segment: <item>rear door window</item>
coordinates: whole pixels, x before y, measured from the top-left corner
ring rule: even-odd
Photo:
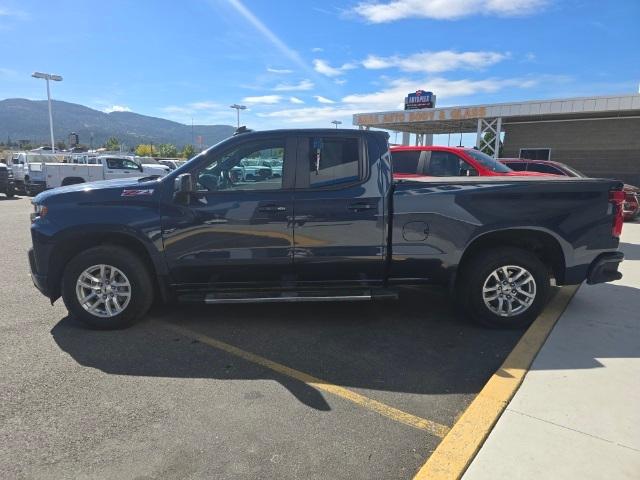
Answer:
[[[417,174],[421,153],[420,151],[396,151],[392,153],[392,164],[394,173],[407,174]]]
[[[360,159],[360,141],[356,138],[320,137],[311,137],[308,142],[309,188],[315,188],[328,187],[357,181],[361,178]]]

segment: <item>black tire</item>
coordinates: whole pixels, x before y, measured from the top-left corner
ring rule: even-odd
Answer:
[[[484,326],[492,328],[515,329],[523,328],[531,324],[545,307],[548,300],[550,289],[550,272],[537,256],[523,249],[511,247],[504,247],[478,252],[465,267],[456,289],[461,294],[454,299],[462,302],[463,311],[476,322]],[[535,296],[528,307],[521,313],[510,316],[501,316],[490,309],[485,303],[483,296],[483,288],[491,273],[505,266],[514,266],[522,268],[529,272],[535,281]]]
[[[151,306],[154,298],[154,292],[153,283],[148,269],[142,260],[135,254],[126,248],[110,245],[104,245],[91,248],[78,254],[68,263],[63,276],[62,295],[65,305],[72,316],[93,328],[107,330],[127,328],[145,315]],[[76,284],[81,274],[90,266],[106,264],[117,268],[125,274],[131,286],[131,297],[128,304],[121,313],[107,318],[98,316],[91,313],[83,308],[76,294]]]

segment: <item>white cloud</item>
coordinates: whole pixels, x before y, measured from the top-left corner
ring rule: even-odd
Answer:
[[[277,74],[289,74],[293,73],[293,70],[287,69],[280,69],[268,67],[267,70],[267,72]]]
[[[493,93],[508,87],[521,88],[530,88],[538,84],[538,80],[526,78],[512,78],[508,79],[492,78],[477,80],[464,79],[460,80],[451,80],[444,78],[430,78],[417,81],[406,79],[398,79],[390,81],[390,87],[373,93],[355,94],[348,95],[342,98],[343,103],[359,106],[360,110],[364,109],[372,111],[393,110],[402,108],[407,93],[426,87],[437,94],[440,100],[446,98],[448,102],[457,97],[462,97],[484,93]]]
[[[221,107],[221,104],[216,102],[208,101],[199,101],[201,102],[196,102],[188,104],[188,106],[195,110],[204,110],[217,109]]]
[[[282,99],[282,97],[278,95],[266,95],[262,96],[251,96],[243,98],[242,101],[243,103],[254,104],[264,104],[271,105],[279,103]]]
[[[347,83],[347,80],[343,79],[336,79],[335,78],[334,83],[338,85],[343,85]]]
[[[104,109],[104,112],[108,113],[115,112],[131,112],[131,111],[130,107],[121,105],[113,105]]]
[[[161,111],[170,115],[174,118],[179,119],[179,121],[183,121],[188,118],[195,116],[201,117],[204,114],[209,115],[213,112],[225,111],[225,106],[220,103],[212,101],[197,101],[182,106],[172,105],[160,108]]]
[[[509,54],[487,51],[478,51],[458,52],[447,50],[432,52],[427,51],[413,54],[405,57],[399,56],[380,57],[374,55],[370,55],[362,62],[364,67],[368,69],[376,69],[397,68],[403,71],[412,72],[416,72],[437,73],[459,69],[481,69],[495,64],[507,58]]]
[[[1,68],[0,66],[0,78],[7,79],[17,79],[19,76],[17,71],[11,69],[5,68]]]
[[[305,79],[296,84],[282,83],[278,84],[272,89],[275,91],[303,91],[310,90],[314,88],[314,83],[307,79]]]
[[[337,102],[322,96],[314,96],[314,97],[319,103],[328,104],[333,104]]]
[[[305,102],[299,98],[293,96],[289,98],[289,101],[293,104],[304,104]]]
[[[277,119],[278,122],[289,123],[302,123],[306,124],[323,122],[341,118],[346,119],[356,112],[352,107],[306,107],[302,108],[288,109],[258,114],[260,117]]]
[[[445,98],[450,102],[455,101],[460,98],[486,93],[493,93],[508,88],[530,88],[537,85],[542,81],[538,78],[534,79],[526,78],[510,78],[506,79],[492,78],[477,80],[451,80],[444,78],[429,78],[420,80],[402,79],[397,79],[389,81],[389,87],[371,93],[357,93],[344,96],[340,101],[333,104],[324,106],[283,109],[275,111],[257,113],[258,117],[273,119],[279,123],[285,123],[315,125],[322,125],[326,122],[336,119],[342,120],[346,124],[350,124],[352,115],[366,111],[384,111],[402,109],[405,96],[409,93],[425,86],[437,93],[440,99]],[[314,97],[321,102],[319,95]]]
[[[549,0],[394,0],[381,3],[368,1],[361,2],[353,8],[352,12],[372,23],[385,23],[410,18],[426,18],[440,20],[452,20],[475,15],[522,16],[536,13],[546,6]]]
[[[323,48],[319,47],[315,47],[310,50],[315,53],[323,52],[324,50]]]
[[[23,11],[19,10],[15,10],[4,7],[0,7],[0,17],[5,17],[7,18],[12,17],[18,19],[24,20],[29,18],[29,14]]]
[[[227,0],[230,5],[263,36],[278,50],[287,58],[300,67],[302,70],[312,74],[311,70],[298,53],[287,45],[273,32],[250,10],[243,4],[241,0]]]
[[[348,70],[355,68],[355,65],[348,63],[344,64],[340,67],[332,67],[329,63],[324,60],[318,59],[313,59],[314,70],[317,72],[325,76],[334,77],[342,75]]]

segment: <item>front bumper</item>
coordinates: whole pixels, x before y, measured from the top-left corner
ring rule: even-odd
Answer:
[[[608,252],[600,255],[591,263],[587,275],[587,283],[590,284],[604,283],[618,280],[622,278],[622,273],[618,272],[618,267],[624,258],[624,254],[621,252]]]
[[[41,181],[33,181],[35,182],[30,182],[27,186],[28,190],[31,195],[35,195],[42,192],[46,190],[46,186],[45,182]]]
[[[32,247],[28,252],[28,256],[32,280],[36,288],[45,296],[50,297],[47,286],[47,275],[38,274],[36,264],[35,253]]]

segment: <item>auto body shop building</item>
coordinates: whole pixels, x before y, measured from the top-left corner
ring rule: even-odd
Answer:
[[[375,128],[403,132],[403,144],[409,144],[409,134],[415,134],[417,145],[430,145],[434,134],[476,133],[476,147],[489,151],[498,158],[498,132],[503,133],[503,149],[499,156],[505,158],[516,157],[560,161],[594,177],[618,178],[634,185],[640,185],[640,95],[618,95],[468,106],[355,114],[352,122],[361,128]],[[485,139],[496,139],[487,143]]]

